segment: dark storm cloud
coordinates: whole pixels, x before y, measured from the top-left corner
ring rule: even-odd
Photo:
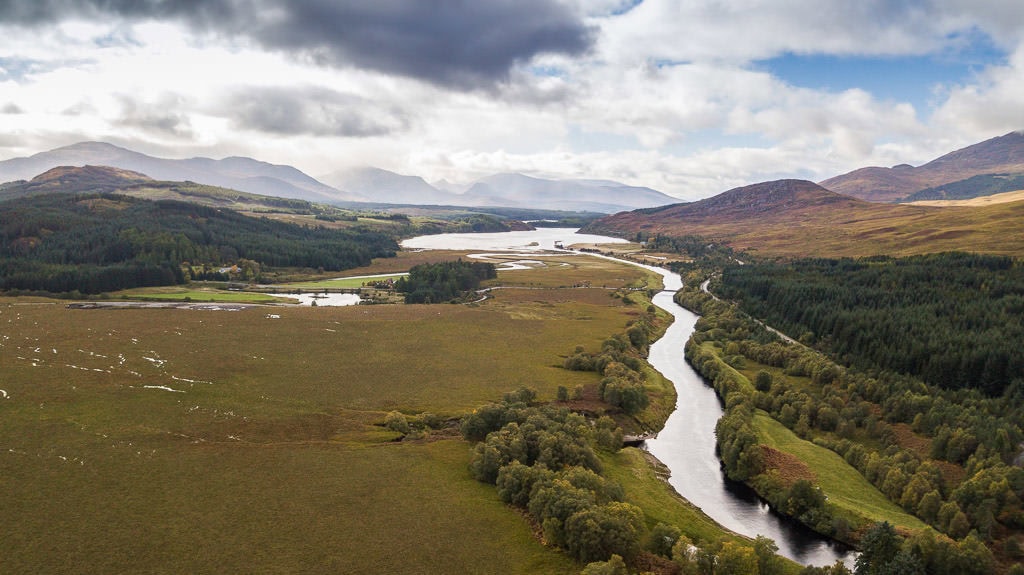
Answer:
[[[231,118],[236,127],[283,135],[299,135],[304,134],[322,136],[366,137],[384,135],[407,130],[409,123],[407,116],[398,108],[377,103],[362,97],[316,87],[293,88],[259,87],[239,91],[231,95],[222,113]]]
[[[35,26],[72,17],[101,19],[113,16],[131,20],[166,19],[184,21],[196,30],[233,37],[247,38],[264,47],[309,58],[323,65],[360,67],[421,79],[437,84],[461,88],[487,86],[506,79],[513,66],[544,53],[578,55],[590,49],[594,33],[571,8],[555,0],[295,0],[283,3],[264,0],[141,0],[0,0],[0,22]]]

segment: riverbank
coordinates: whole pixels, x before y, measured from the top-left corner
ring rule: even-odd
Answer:
[[[828,537],[850,544],[857,544],[865,531],[877,522],[886,521],[908,534],[928,527],[924,523],[892,502],[839,455],[814,441],[805,412],[790,406],[792,416],[789,428],[760,409],[769,409],[777,396],[791,401],[799,394],[803,397],[822,386],[825,378],[836,374],[823,358],[813,360],[814,365],[798,372],[759,363],[753,349],[762,349],[754,335],[765,326],[738,313],[731,304],[716,299],[695,286],[676,297],[679,303],[701,312],[705,319],[687,344],[687,359],[730,407],[725,413],[728,423],[719,427],[717,440],[724,467],[729,476],[751,487],[758,497],[777,511]],[[774,343],[776,355],[790,352],[816,357],[816,353],[798,344]],[[729,332],[746,334],[734,337],[727,335],[721,326],[729,326]],[[799,435],[791,427],[804,430]],[[812,381],[811,372],[820,374]]]

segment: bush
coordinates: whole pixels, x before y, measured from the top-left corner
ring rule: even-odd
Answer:
[[[404,414],[396,411],[392,411],[387,414],[384,421],[385,428],[405,435],[411,431],[409,423]]]

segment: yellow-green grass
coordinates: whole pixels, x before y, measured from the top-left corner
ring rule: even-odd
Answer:
[[[637,311],[603,290],[530,290],[529,299],[499,298],[472,305],[252,308],[236,312],[169,309],[66,309],[65,304],[18,297],[0,301],[0,387],[9,398],[0,401],[0,533],[7,543],[2,567],[13,572],[256,572],[573,573],[581,567],[533,540],[528,522],[499,502],[492,487],[474,482],[467,471],[470,445],[454,438],[430,443],[392,443],[397,436],[379,426],[388,410],[427,411],[451,418],[524,385],[537,389],[542,399],[553,399],[558,386],[595,385],[597,374],[566,371],[559,366],[577,344],[596,350],[607,336],[620,332]]]
[[[486,302],[477,307],[452,305],[253,308],[232,312],[161,309],[112,309],[70,310],[58,305],[13,307],[3,311],[0,319],[13,313],[18,346],[9,343],[2,361],[12,392],[36,394],[38,380],[115,390],[136,384],[163,385],[225,404],[265,409],[268,404],[289,404],[300,410],[351,409],[463,412],[526,384],[537,389],[542,399],[552,399],[559,385],[572,386],[596,382],[597,374],[563,370],[560,365],[577,344],[596,350],[608,335],[620,332],[628,321],[627,308],[609,303],[517,303],[518,316]],[[190,384],[182,380],[210,381],[211,385]]]
[[[755,428],[762,442],[770,447],[794,456],[807,465],[815,475],[815,481],[827,496],[829,502],[847,514],[874,522],[887,521],[894,526],[910,530],[919,530],[927,527],[924,523],[892,502],[840,456],[832,451],[800,438],[787,428],[763,412],[758,412],[754,418]]]
[[[697,544],[704,545],[719,541],[733,541],[749,545],[752,540],[724,529],[697,507],[680,496],[665,479],[658,475],[662,472],[647,452],[636,448],[626,448],[613,455],[605,454],[602,458],[605,475],[617,481],[625,487],[625,500],[642,508],[648,528],[660,523],[677,526],[681,533]],[[787,559],[785,563],[785,573],[798,573],[803,567]]]
[[[1024,190],[1018,190],[967,199],[951,200],[926,200],[911,202],[906,202],[912,205],[920,205],[942,207],[947,207],[964,206],[973,207],[1020,201],[1024,201]]]
[[[330,444],[257,446],[242,442],[198,443],[171,437],[112,442],[89,428],[63,431],[73,442],[55,441],[41,457],[16,444],[17,453],[3,454],[3,502],[0,529],[4,541],[3,570],[9,573],[519,573],[577,574],[580,565],[538,543],[526,522],[500,502],[493,487],[476,482],[465,472],[469,451],[465,442],[449,440],[428,444],[397,444],[355,449]]]
[[[388,276],[371,278],[361,277],[342,277],[331,279],[288,283],[279,285],[278,287],[290,289],[294,288],[307,289],[354,288],[358,288],[364,286],[367,282],[386,281],[389,279],[395,280],[402,277],[402,273]]]
[[[772,375],[773,382],[781,382],[788,387],[793,388],[808,394],[814,397],[820,397],[820,387],[815,385],[810,377],[804,376],[797,376],[785,373],[786,369],[762,364],[745,357],[742,369],[737,370],[750,381],[756,381],[757,374],[761,371],[765,371]]]
[[[754,386],[744,373],[728,364],[723,358],[724,351],[720,345],[713,340],[699,344],[701,348],[715,355],[720,366],[720,371],[733,374],[740,387],[739,389],[746,395],[752,394],[755,390]],[[749,360],[744,358],[745,362]]]
[[[898,204],[877,204],[850,200],[843,205],[820,206],[812,204],[741,216],[688,218],[663,214],[655,216],[627,213],[614,216],[610,224],[622,235],[627,236],[641,229],[648,233],[679,236],[698,235],[725,242],[733,248],[767,256],[802,257],[855,257],[881,254],[903,256],[950,251],[967,251],[1018,256],[1024,255],[1024,235],[1008,233],[1024,218],[1024,202],[1019,201],[978,206],[935,207]]]
[[[259,293],[226,290],[204,289],[193,289],[182,287],[160,287],[158,288],[136,288],[113,293],[111,297],[142,301],[203,302],[272,304],[277,303],[296,303],[295,299]]]
[[[532,260],[541,261],[540,265],[532,265],[530,269],[499,270],[498,281],[501,285],[529,287],[567,287],[587,285],[593,288],[620,288],[624,287],[660,289],[664,286],[660,275],[642,268],[605,259],[580,255],[534,257],[533,256],[495,256],[483,261],[499,262],[504,261]]]

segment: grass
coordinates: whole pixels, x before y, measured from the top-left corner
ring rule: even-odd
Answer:
[[[400,442],[380,426],[387,411],[431,412],[450,419],[524,385],[537,389],[541,399],[553,399],[558,386],[596,385],[597,374],[566,371],[559,366],[577,344],[596,350],[607,336],[621,331],[637,310],[599,289],[512,289],[476,305],[251,308],[235,312],[168,309],[67,309],[65,303],[25,298],[0,299],[0,386],[10,398],[0,400],[0,535],[6,542],[1,561],[5,572],[221,573],[244,572],[578,573],[581,566],[534,540],[530,525],[498,500],[493,487],[474,482],[467,471],[470,446],[446,432],[427,442]],[[594,281],[638,281],[643,272],[594,259]]]
[[[140,445],[106,445],[94,436],[92,453],[83,466],[54,457],[7,456],[19,463],[4,465],[4,570],[8,572],[211,573],[299,572],[304,573],[577,573],[580,567],[564,556],[546,549],[532,537],[530,526],[498,500],[493,487],[473,481],[465,471],[469,451],[462,441],[444,441],[420,445],[392,445],[355,449],[330,444],[261,446],[242,443],[194,444],[182,440],[147,441]]]
[[[760,438],[768,446],[795,457],[808,466],[816,477],[815,481],[828,497],[828,501],[847,514],[864,518],[871,522],[887,521],[894,526],[909,530],[919,530],[927,527],[922,521],[904,511],[897,505],[889,500],[841,457],[830,450],[800,438],[782,424],[762,412],[755,415],[754,424]]]
[[[697,235],[725,242],[733,248],[768,257],[855,257],[881,254],[903,256],[950,251],[965,251],[1019,256],[1024,255],[1024,235],[1005,233],[1024,217],[1024,202],[1020,201],[974,206],[939,207],[901,204],[880,204],[851,200],[840,205],[817,206],[812,204],[789,206],[764,212],[753,212],[724,216],[706,215],[684,217],[668,212],[654,215],[618,214],[606,224],[625,237],[642,230],[652,235],[659,234],[678,236]]]
[[[700,509],[678,495],[668,482],[658,475],[659,471],[651,465],[650,457],[645,451],[634,448],[626,448],[615,454],[602,456],[605,474],[625,486],[626,500],[642,508],[648,527],[663,523],[676,526],[694,543],[702,545],[718,541],[732,541],[747,545],[751,543],[750,539],[723,529]],[[794,562],[784,559],[785,574],[799,573],[803,567]]]
[[[402,276],[402,274],[396,274],[377,278],[369,279],[362,277],[348,278],[342,277],[331,279],[302,282],[295,282],[282,284],[278,287],[287,288],[315,289],[334,288],[358,288],[370,281],[385,281],[389,279],[396,280]]]
[[[283,303],[296,303],[294,299],[258,293],[207,289],[192,289],[185,287],[161,287],[157,288],[137,288],[112,293],[112,298],[121,298],[140,301],[209,302],[232,303],[258,303],[262,304]]]

